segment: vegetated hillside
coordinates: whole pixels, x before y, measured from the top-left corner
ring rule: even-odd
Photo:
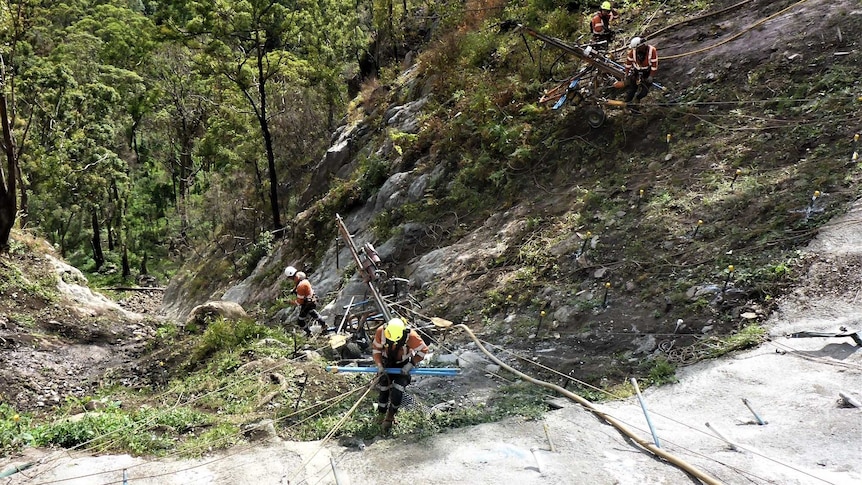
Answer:
[[[608,387],[633,374],[659,382],[670,377],[672,366],[756,343],[762,332],[748,323],[759,322],[807,265],[795,252],[814,236],[818,227],[856,198],[860,166],[853,157],[862,86],[852,74],[858,62],[862,15],[854,2],[800,2],[748,2],[715,16],[701,17],[731,3],[651,5],[625,9],[620,43],[632,33],[659,32],[652,40],[663,54],[658,79],[668,91],[651,93],[639,117],[611,109],[602,128],[590,129],[577,106],[555,112],[537,103],[542,90],[557,83],[545,80],[579,68],[565,57],[547,71],[557,55],[516,33],[502,33],[495,27],[503,19],[516,18],[551,35],[573,40],[583,32],[583,16],[563,10],[539,11],[525,7],[477,8],[452,30],[440,31],[411,68],[395,78],[368,83],[317,170],[332,175],[325,195],[317,185],[307,195],[308,209],[298,218],[290,238],[274,248],[243,284],[231,286],[218,279],[229,263],[218,257],[191,263],[166,293],[166,305],[180,315],[200,301],[221,295],[242,303],[258,321],[215,325],[202,336],[192,336],[173,327],[160,327],[147,350],[156,350],[140,363],[120,354],[119,366],[135,364],[136,386],[161,388],[172,378],[186,379],[151,404],[189,402],[201,409],[164,408],[184,415],[157,416],[183,432],[209,426],[206,437],[193,444],[193,453],[232,442],[247,419],[273,414],[292,424],[290,408],[310,399],[298,382],[334,392],[332,382],[292,366],[290,375],[267,372],[298,352],[296,339],[274,328],[284,322],[281,269],[287,264],[304,266],[327,299],[345,304],[359,287],[344,248],[333,245],[336,212],[344,216],[358,242],[375,242],[390,274],[410,277],[426,313],[468,323],[505,348],[527,347],[539,362],[590,383]],[[136,344],[142,331],[150,339],[155,328],[112,327],[109,335],[87,320],[47,318],[80,331],[85,343]],[[86,396],[89,389],[58,392],[47,385],[24,396]],[[289,432],[318,439],[328,428],[313,422]],[[256,379],[213,397],[254,366]],[[352,423],[356,434],[373,432],[372,415]],[[232,420],[215,424],[199,416],[200,409]],[[150,443],[150,453],[172,446],[167,440]],[[130,405],[150,398],[133,392],[126,396]],[[60,438],[80,431],[75,427],[59,429]],[[143,406],[136,419],[153,424]],[[127,449],[144,446],[128,435]],[[338,393],[356,383],[341,379]],[[744,328],[741,339],[726,338]],[[244,348],[260,336],[262,345]],[[27,319],[11,318],[16,328]],[[77,376],[80,367],[62,370]]]
[[[524,35],[499,31],[501,21],[514,18],[549,35],[573,40],[583,35],[583,15],[561,9],[543,10],[522,6],[471,5],[460,23],[443,31],[417,56],[417,63],[395,80],[367,83],[317,170],[331,175],[325,196],[317,184],[306,195],[310,206],[297,220],[293,233],[246,281],[226,294],[273,322],[285,319],[272,304],[282,285],[278,270],[286,264],[302,264],[328,300],[343,305],[354,290],[342,263],[351,259],[343,246],[335,257],[335,213],[343,214],[358,242],[375,242],[389,273],[411,277],[427,313],[472,324],[506,346],[546,347],[538,358],[558,370],[593,383],[607,384],[632,374],[645,374],[663,361],[686,363],[733,349],[726,337],[747,327],[743,346],[758,342],[757,324],[805,265],[795,253],[815,235],[818,227],[857,198],[860,166],[854,156],[862,87],[854,72],[859,62],[862,15],[856,2],[811,0],[802,2],[649,2],[623,7],[618,46],[637,33],[658,47],[661,59],[657,80],[667,88],[644,99],[641,116],[607,108],[608,120],[598,129],[590,129],[578,105],[555,111],[537,102],[542,92],[579,68],[578,63]],[[182,291],[215,278],[203,267],[185,280],[177,279],[166,296],[169,306],[211,296]],[[621,98],[609,85],[603,95]]]

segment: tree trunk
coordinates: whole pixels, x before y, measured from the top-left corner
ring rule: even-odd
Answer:
[[[19,227],[23,228],[26,227],[29,218],[28,209],[29,200],[27,186],[24,184],[19,165],[17,171],[18,186],[20,187],[20,202],[18,214]]]
[[[8,116],[7,101],[3,84],[5,84],[5,72],[0,83],[0,119],[2,126],[2,136],[4,153],[6,160],[6,172],[0,171],[0,252],[8,252],[11,232],[16,220],[17,210],[17,190],[18,166],[12,134],[12,130]]]
[[[394,26],[394,0],[389,0],[387,5],[388,9],[388,21],[389,37],[392,44],[393,53],[393,57],[396,61],[399,59],[398,48]]]
[[[184,118],[177,130],[180,144],[178,175],[178,208],[180,219],[181,234],[186,234],[189,226],[188,205],[188,197],[193,170],[193,156],[192,158],[193,145],[192,134],[185,119]]]
[[[57,230],[58,243],[60,247],[60,255],[63,257],[67,256],[67,248],[65,244],[65,238],[76,214],[70,213],[67,219]]]
[[[112,253],[115,249],[114,231],[112,223],[109,217],[106,222],[107,224],[106,232],[107,236],[108,251]]]
[[[124,244],[122,251],[122,276],[125,280],[131,276],[130,264],[129,262],[128,251]]]
[[[93,258],[95,262],[95,272],[101,269],[105,262],[104,253],[103,253],[100,235],[100,225],[97,211],[94,207],[92,214],[92,225],[93,235],[92,240]]]
[[[263,58],[265,53],[262,45],[258,44],[257,66],[259,79],[258,88],[258,92],[260,100],[260,108],[258,117],[264,139],[268,164],[270,189],[270,199],[275,237],[278,238],[282,237],[283,227],[280,218],[280,213],[278,197],[278,180],[276,170],[274,152],[271,133],[269,127],[266,113],[267,99],[265,90]]]

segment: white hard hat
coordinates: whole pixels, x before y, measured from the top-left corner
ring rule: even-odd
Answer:
[[[641,44],[642,40],[640,37],[635,37],[631,39],[629,47],[632,49],[636,48]]]
[[[298,280],[302,280],[306,279],[306,275],[305,273],[300,271],[296,273],[296,277]]]
[[[284,272],[285,276],[289,277],[289,278],[294,276],[297,272],[296,268],[292,266],[289,266],[285,268]]]

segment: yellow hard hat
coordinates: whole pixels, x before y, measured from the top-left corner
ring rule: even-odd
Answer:
[[[606,1],[602,3],[600,8],[603,10],[611,10],[612,8],[611,3],[608,1]]]
[[[396,317],[391,319],[387,324],[384,331],[384,335],[386,339],[395,342],[399,341],[403,336],[406,326],[404,322],[401,318]]]

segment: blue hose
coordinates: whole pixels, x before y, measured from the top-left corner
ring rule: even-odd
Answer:
[[[413,368],[410,373],[414,375],[451,376],[456,375],[460,370],[456,368]],[[325,370],[332,372],[373,373],[377,372],[377,367],[354,367],[332,366],[327,366]],[[401,374],[401,368],[386,368],[386,372],[389,374]]]

